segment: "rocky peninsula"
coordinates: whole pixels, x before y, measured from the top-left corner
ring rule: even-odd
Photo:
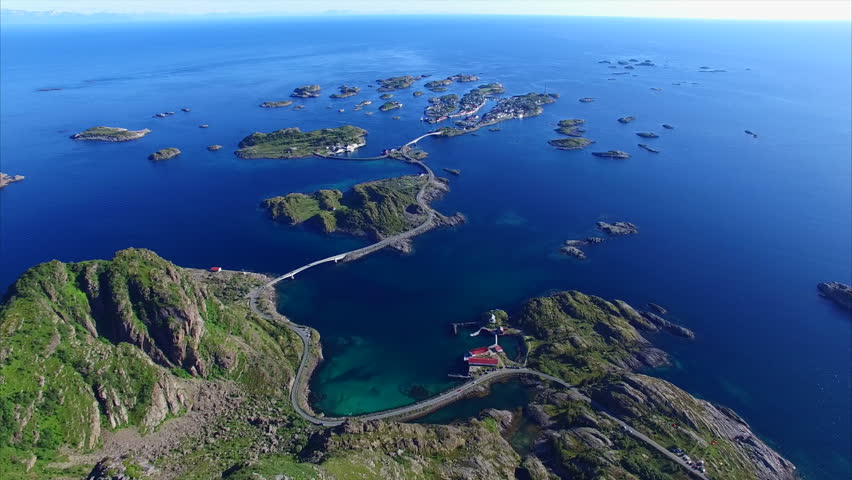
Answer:
[[[270,133],[256,132],[244,138],[240,143],[239,148],[235,153],[238,157],[247,159],[256,158],[280,158],[285,159],[307,157],[317,152],[325,155],[352,152],[366,144],[367,130],[349,125],[339,127],[302,132],[299,128],[294,127],[278,130]]]
[[[12,183],[19,182],[26,178],[22,175],[10,175],[0,172],[0,189],[1,189]]]
[[[86,130],[75,134],[70,137],[71,139],[89,141],[118,142],[134,140],[144,137],[152,131],[148,129],[143,129],[134,131],[123,128],[113,127],[99,126],[90,128]]]
[[[825,283],[819,283],[817,286],[820,295],[833,301],[839,305],[847,309],[852,310],[852,286],[837,282],[829,282]]]
[[[168,147],[160,150],[149,155],[147,159],[154,161],[158,161],[167,160],[175,157],[181,154],[181,151],[177,148],[172,147]]]
[[[313,84],[315,85],[308,85],[295,88],[293,92],[290,96],[297,98],[316,98],[320,96],[321,88],[319,85]]]

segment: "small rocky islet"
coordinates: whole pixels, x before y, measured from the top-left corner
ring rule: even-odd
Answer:
[[[387,112],[388,111],[402,108],[403,104],[400,102],[391,100],[386,102],[379,107],[379,110],[383,112]]]
[[[213,144],[215,145],[210,145],[207,147],[206,147],[208,151],[217,151],[222,149],[223,147],[224,146],[217,144]]]
[[[291,100],[284,100],[282,101],[266,101],[260,104],[260,107],[267,108],[279,108],[286,107],[295,103]]]
[[[11,175],[1,172],[0,173],[0,189],[1,189],[12,183],[23,181],[26,177],[22,175]]]
[[[305,99],[310,98],[318,98],[321,93],[321,87],[316,84],[311,85],[307,85],[295,88],[293,92],[290,96],[296,98],[301,98]]]
[[[347,98],[353,96],[357,94],[361,91],[361,87],[353,86],[342,85],[338,87],[338,92],[331,95],[330,94],[330,98],[334,98],[338,99],[343,98]]]
[[[649,152],[654,153],[660,153],[660,150],[657,149],[647,144],[641,143],[638,144],[638,148],[639,147]]]
[[[410,88],[415,82],[423,78],[423,75],[416,76],[408,75],[403,76],[389,77],[390,78],[376,80],[379,85],[377,90],[380,92],[386,92]]]
[[[135,140],[144,137],[152,131],[148,129],[135,130],[135,131],[117,127],[97,126],[99,127],[93,127],[73,135],[69,138],[76,140],[91,141],[114,142],[121,142]]]
[[[161,161],[170,159],[175,157],[181,154],[181,151],[177,148],[173,147],[169,147],[160,150],[149,155],[148,159],[152,161]]]
[[[592,155],[599,157],[605,158],[622,159],[628,159],[631,157],[629,153],[619,150],[610,150],[608,151],[596,152],[592,152]]]

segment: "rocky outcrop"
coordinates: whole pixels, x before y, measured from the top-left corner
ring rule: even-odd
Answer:
[[[148,160],[157,161],[167,160],[175,157],[181,154],[181,152],[178,148],[171,147],[165,148],[153,153],[148,156]]]
[[[714,470],[719,478],[725,478],[724,470],[729,469],[739,472],[752,472],[755,478],[762,480],[791,480],[798,478],[794,466],[754,435],[748,424],[728,408],[717,406],[707,401],[695,398],[667,381],[639,374],[629,374],[617,383],[602,386],[592,391],[592,398],[616,413],[641,424],[655,425],[664,430],[673,431],[669,418],[676,421],[676,429],[692,438],[699,444],[708,445],[708,438],[716,440],[719,448],[725,451],[725,465],[713,463],[709,466],[711,474]]]
[[[630,222],[616,222],[611,224],[603,221],[600,221],[596,224],[598,229],[612,236],[618,236],[629,235],[638,233],[638,227]]]
[[[626,117],[621,117],[617,119],[618,122],[623,124],[627,124],[630,123],[635,120],[635,117],[633,116],[624,116]]]
[[[618,150],[611,150],[603,152],[593,152],[592,155],[599,157],[607,158],[622,159],[629,159],[631,155],[626,152]]]
[[[315,98],[320,96],[321,87],[315,84],[313,85],[308,85],[295,88],[291,96],[297,98]]]
[[[22,175],[10,175],[0,172],[0,189],[1,189],[12,183],[21,181],[26,178]]]
[[[819,283],[817,287],[821,295],[832,300],[844,308],[852,310],[852,286],[837,282]]]
[[[327,460],[343,457],[354,463],[367,465],[372,478],[447,478],[469,480],[512,479],[521,460],[505,439],[487,428],[485,424],[475,420],[468,424],[456,426],[403,424],[378,421],[365,422],[350,420],[339,426],[315,433],[301,455],[304,460],[322,466]]]

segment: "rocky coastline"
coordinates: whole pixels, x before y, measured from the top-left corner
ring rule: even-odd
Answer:
[[[23,181],[26,178],[22,175],[9,175],[0,171],[0,189],[1,189],[12,183]]]
[[[125,128],[113,127],[99,126],[97,127],[92,127],[84,131],[75,134],[70,137],[71,139],[87,141],[119,142],[135,140],[143,137],[152,132],[148,128],[134,131]]]

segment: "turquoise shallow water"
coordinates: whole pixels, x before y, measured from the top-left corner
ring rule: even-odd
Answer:
[[[450,335],[448,323],[468,320],[493,307],[511,310],[526,298],[565,288],[636,303],[659,302],[699,335],[694,343],[660,335],[652,340],[673,354],[677,365],[658,373],[699,396],[733,407],[809,478],[847,478],[850,474],[850,316],[814,294],[817,281],[852,281],[852,192],[849,24],[487,18],[315,19],[71,27],[4,27],[0,32],[0,158],[2,170],[29,178],[0,192],[0,282],[7,286],[28,266],[54,258],[68,261],[106,257],[126,246],[148,247],[180,265],[203,267],[213,265],[277,273],[365,243],[358,239],[324,236],[271,223],[257,206],[264,197],[334,187],[416,171],[395,162],[353,163],[313,159],[240,161],[229,154],[245,134],[293,126],[309,129],[352,123],[370,130],[364,156],[401,143],[431,128],[418,121],[427,100],[399,92],[401,121],[379,113],[369,117],[350,108],[361,99],[379,100],[373,89],[346,100],[308,99],[304,111],[258,109],[260,102],[285,98],[294,86],[319,82],[327,93],[342,83],[363,86],[389,75],[430,73],[439,78],[465,71],[505,84],[510,95],[545,90],[563,95],[539,117],[502,123],[500,132],[423,141],[432,169],[461,168],[462,176],[450,178],[452,191],[435,205],[445,213],[464,212],[470,221],[459,228],[429,232],[415,240],[415,254],[404,256],[385,251],[354,263],[320,267],[281,287],[281,311],[322,332],[326,359],[313,380],[316,408],[333,414],[372,411],[414,401],[412,387],[434,392],[453,385],[446,373],[458,368],[461,354],[479,341]],[[634,154],[627,162],[598,159],[585,152],[558,152],[546,144],[558,119],[584,117],[593,150],[619,148]],[[632,220],[642,233],[587,249],[589,260],[580,263],[555,253],[564,240],[591,234],[598,220]],[[126,144],[74,144],[67,135],[98,123],[154,130],[147,138]],[[443,420],[470,415],[491,404],[507,409],[524,396],[499,395],[445,409]],[[599,59],[651,58],[659,65],[616,76]],[[657,131],[658,156],[637,149],[636,131]],[[185,151],[172,161],[152,165],[145,156],[168,145]],[[625,127],[614,119],[633,114],[638,120]],[[175,117],[152,119],[152,113],[177,110]],[[725,73],[699,73],[699,66],[726,69]],[[211,142],[226,145],[219,153],[204,150]],[[588,105],[575,101],[584,95],[598,98]]]

